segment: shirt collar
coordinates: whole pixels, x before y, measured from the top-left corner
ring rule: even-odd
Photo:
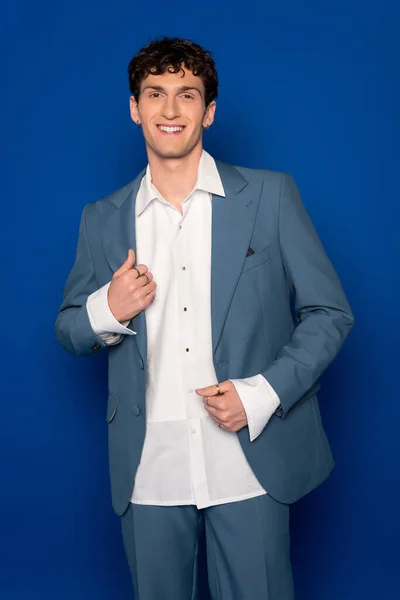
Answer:
[[[203,149],[199,163],[197,180],[191,193],[195,190],[199,190],[225,197],[224,189],[215,161],[211,155]],[[136,200],[136,216],[140,215],[151,201],[157,198],[162,199],[161,195],[152,183],[151,178],[150,166],[147,164],[146,173],[142,179]]]

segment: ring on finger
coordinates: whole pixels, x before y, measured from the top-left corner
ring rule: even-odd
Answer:
[[[131,267],[134,269],[135,269],[138,274],[138,277],[137,278],[141,276],[141,274],[137,267],[135,266]]]

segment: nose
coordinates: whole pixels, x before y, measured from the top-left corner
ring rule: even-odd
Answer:
[[[179,103],[176,97],[172,96],[167,96],[164,101],[162,113],[167,119],[173,119],[180,116]]]

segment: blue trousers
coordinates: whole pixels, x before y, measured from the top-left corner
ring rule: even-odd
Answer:
[[[289,505],[277,502],[268,494],[252,498],[199,509],[195,505],[173,506],[156,506],[131,504],[121,519],[123,541],[132,577],[135,600],[234,600],[294,600],[294,590],[290,556]]]

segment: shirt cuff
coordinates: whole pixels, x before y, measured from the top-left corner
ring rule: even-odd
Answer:
[[[111,281],[98,290],[89,295],[87,299],[87,310],[91,326],[94,332],[105,342],[111,345],[117,343],[120,339],[122,335],[136,335],[136,332],[126,327],[130,321],[125,321],[121,323],[116,320],[108,305],[108,291]]]
[[[252,441],[257,438],[267,424],[271,417],[280,405],[280,399],[272,387],[263,376],[260,374],[251,377],[240,379],[229,379],[234,385],[244,407],[247,416],[250,439]]]

